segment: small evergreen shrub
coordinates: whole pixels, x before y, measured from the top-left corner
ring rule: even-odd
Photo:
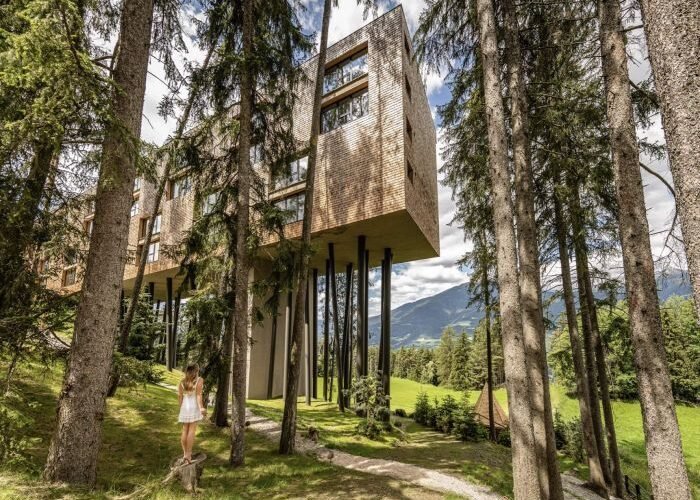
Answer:
[[[454,422],[455,414],[459,408],[457,401],[450,395],[447,395],[438,406],[436,404],[435,413],[435,428],[440,431],[447,434],[451,433],[454,426]]]
[[[567,421],[563,420],[559,413],[555,413],[554,428],[556,447],[564,454],[578,462],[584,463],[585,457],[583,446],[583,439],[580,418],[577,417]]]
[[[440,404],[437,397],[434,398],[434,404],[430,405],[426,423],[426,425],[430,427],[435,429],[437,427],[437,423],[438,411]]]
[[[469,403],[468,399],[465,395],[454,416],[454,421],[453,434],[461,440],[466,441],[476,441],[487,438],[487,430],[477,422],[474,413],[473,408]]]
[[[144,385],[148,383],[157,384],[163,380],[162,374],[156,370],[156,364],[152,361],[140,360],[130,356],[125,356],[117,352],[114,357],[114,368],[119,374],[119,387],[135,387],[139,385]]]
[[[420,424],[424,425],[428,425],[428,421],[431,407],[427,393],[421,391],[417,396],[413,417],[414,421]]]
[[[371,439],[377,439],[383,430],[391,430],[390,415],[388,404],[388,397],[384,394],[381,382],[376,376],[364,376],[353,381],[351,392],[357,404],[357,409],[358,415],[363,415],[364,419],[356,426],[356,432]]]
[[[407,415],[405,410],[401,408],[398,408],[394,410],[394,412],[395,416],[400,417],[406,417]]]

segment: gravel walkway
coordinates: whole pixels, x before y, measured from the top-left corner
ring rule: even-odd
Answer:
[[[474,500],[503,500],[502,496],[494,492],[486,486],[470,483],[460,478],[438,471],[400,462],[389,460],[368,458],[354,455],[338,450],[331,450],[304,437],[297,432],[297,452],[311,454],[340,467],[372,474],[389,477],[431,490],[444,493],[454,494]],[[562,477],[566,498],[574,500],[601,500],[599,496],[584,487],[582,481],[565,473]],[[247,410],[247,419],[251,430],[258,432],[275,441],[279,441],[281,430],[279,424],[272,420],[258,416]]]

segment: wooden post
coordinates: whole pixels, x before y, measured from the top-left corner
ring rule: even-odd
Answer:
[[[313,273],[313,284],[312,282],[313,291],[312,322],[312,362],[312,395],[314,399],[318,399],[317,381],[318,383],[318,269],[314,268]]]
[[[326,266],[324,290],[324,340],[323,344],[324,388],[324,401],[329,401],[329,382],[332,378],[332,373],[329,377],[329,339],[330,317],[330,262],[327,258],[326,262]]]
[[[173,356],[172,349],[173,351],[173,333],[172,329],[173,311],[173,282],[171,276],[166,279],[166,306],[165,310],[166,322],[166,367],[168,371],[172,371],[173,366],[172,362]]]

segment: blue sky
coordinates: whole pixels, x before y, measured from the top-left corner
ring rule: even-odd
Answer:
[[[441,257],[395,266],[392,275],[392,307],[429,296],[466,281],[468,277],[467,273],[457,267],[456,262],[471,246],[459,229],[449,225],[455,212],[449,189],[439,185],[439,200]],[[674,204],[673,199],[661,182],[647,174],[643,173],[648,214],[654,252],[657,257],[663,253],[663,243],[673,216]],[[157,144],[163,144],[174,127],[173,121],[164,122],[157,114],[157,105],[165,90],[164,85],[153,76],[149,76],[147,86],[142,137]],[[372,15],[365,19],[362,8],[358,6],[356,0],[339,0],[339,6],[333,9],[329,33],[329,43],[337,41],[372,20]],[[637,82],[648,77],[650,71],[646,56],[646,48],[642,39],[628,48],[632,58],[629,66],[631,79]],[[440,74],[424,74],[424,82],[434,117],[436,108],[449,98],[449,90]],[[402,4],[409,28],[413,34],[418,24],[419,17],[425,6],[425,0],[408,0],[403,2],[385,1],[380,3],[376,14],[380,15],[398,3]],[[324,2],[318,0],[301,0],[306,10],[299,16],[307,33],[316,33],[320,24],[320,10]],[[652,141],[663,141],[663,132],[658,117],[650,128],[638,130],[638,135]],[[374,273],[374,287],[370,296],[370,314],[377,314],[379,309],[378,288],[380,284],[378,273]],[[647,159],[648,163],[671,182],[671,178],[666,161],[652,161]],[[194,47],[183,58],[191,60],[203,60],[203,54]],[[162,77],[163,73],[159,63],[152,59],[150,70],[154,75]],[[610,262],[609,266],[621,273],[620,263]],[[184,17],[183,26],[192,27],[191,19]],[[436,151],[439,167],[441,163],[439,142]],[[551,274],[558,274],[558,267],[545,271]]]

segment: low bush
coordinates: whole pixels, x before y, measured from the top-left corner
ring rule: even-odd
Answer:
[[[436,399],[435,418],[435,428],[440,431],[447,434],[451,433],[454,426],[455,414],[459,408],[457,401],[450,395],[447,395],[439,405]]]
[[[159,383],[163,380],[163,376],[161,372],[157,370],[155,362],[151,361],[140,360],[133,357],[120,355],[122,354],[116,353],[114,359],[114,366],[119,375],[119,387],[134,387],[150,383],[155,384]]]
[[[357,410],[365,417],[356,427],[356,432],[371,439],[377,439],[384,429],[388,431],[392,429],[389,417],[388,398],[384,393],[380,380],[375,376],[363,376],[353,382],[351,392],[357,404]]]
[[[465,396],[454,415],[454,423],[453,434],[461,440],[466,441],[478,441],[487,437],[487,430],[477,422],[474,414],[473,407],[469,403],[468,398]]]
[[[424,425],[428,425],[428,421],[431,407],[427,393],[421,391],[417,396],[413,417],[414,421],[420,424]]]
[[[398,417],[406,417],[407,415],[405,410],[400,408],[398,408],[394,410],[394,415]]]
[[[511,438],[510,434],[509,429],[504,429],[498,432],[496,442],[501,445],[507,447],[511,447]]]
[[[563,454],[568,456],[578,462],[584,463],[585,457],[583,446],[583,439],[580,418],[576,418],[566,421],[562,419],[559,413],[556,413],[554,420],[554,429],[556,446]]]
[[[8,465],[26,465],[29,463],[26,451],[28,444],[24,437],[24,425],[19,421],[17,416],[4,408],[0,407],[0,463]]]

